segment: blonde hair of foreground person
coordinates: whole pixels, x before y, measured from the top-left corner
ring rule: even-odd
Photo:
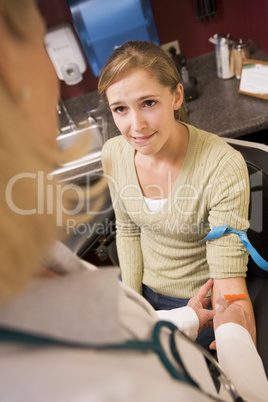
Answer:
[[[54,189],[61,184],[54,182],[49,174],[58,160],[62,159],[60,154],[52,149],[38,138],[38,133],[33,132],[21,110],[20,104],[23,100],[18,96],[15,100],[0,72],[0,165],[1,169],[0,184],[0,237],[1,241],[0,254],[1,267],[0,272],[0,301],[6,301],[12,298],[27,285],[30,279],[39,269],[39,261],[41,257],[47,250],[54,240],[60,237],[64,231],[57,226],[57,213],[61,213],[63,217],[63,226],[67,218],[64,214],[56,198],[56,191],[52,191],[52,198],[47,199],[47,188]],[[23,45],[31,33],[27,29],[28,8],[34,4],[35,0],[0,0],[0,18],[3,18],[12,35]],[[100,183],[90,188],[90,196],[93,201],[93,208],[97,211],[101,206],[101,193],[105,187],[101,179]],[[20,213],[12,208],[15,204],[22,211],[36,210],[36,213]],[[37,188],[40,184],[31,177],[38,177],[38,173],[42,178],[42,188]],[[14,177],[16,182],[9,192],[10,186]],[[39,125],[46,124],[46,115]],[[26,174],[29,178],[18,179]],[[64,196],[68,199],[69,193],[65,192]]]
[[[160,85],[169,88],[172,95],[176,89],[178,84],[181,83],[181,77],[173,60],[160,46],[143,41],[132,41],[124,44],[115,50],[110,57],[104,67],[99,77],[98,88],[99,93],[102,99],[107,102],[106,92],[109,86],[115,82],[128,70],[132,68],[136,68],[143,69],[156,78]],[[189,121],[186,108],[185,98],[179,109],[174,111],[174,116],[176,120],[188,123]]]

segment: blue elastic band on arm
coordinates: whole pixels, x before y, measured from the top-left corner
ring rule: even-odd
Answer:
[[[244,245],[248,251],[254,261],[259,267],[268,272],[268,262],[264,260],[250,242],[247,236],[246,231],[242,230],[238,231],[238,230],[231,229],[228,225],[224,225],[226,226],[221,226],[215,227],[211,230],[205,238],[200,241],[205,241],[212,240],[220,238],[223,234],[228,234],[233,233],[238,235],[241,241]]]

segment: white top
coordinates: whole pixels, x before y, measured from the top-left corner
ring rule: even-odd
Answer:
[[[150,210],[150,211],[155,212],[159,210],[165,203],[167,201],[167,197],[166,199],[153,199],[145,197],[144,198],[144,199],[147,205]]]

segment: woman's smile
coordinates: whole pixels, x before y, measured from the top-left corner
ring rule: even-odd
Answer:
[[[132,139],[135,144],[142,144],[146,143],[155,136],[156,132],[155,132],[150,135],[144,136],[138,135],[140,136],[131,136]]]

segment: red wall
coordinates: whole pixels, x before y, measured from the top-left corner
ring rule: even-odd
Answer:
[[[191,58],[214,50],[213,46],[207,39],[215,33],[229,33],[234,37],[253,40],[257,46],[268,54],[268,0],[216,0],[217,8],[217,18],[207,19],[204,21],[198,21],[195,15],[194,0],[170,0],[166,1],[158,0],[152,0],[153,9],[161,43],[169,42],[175,39],[179,40],[181,51],[184,52],[187,58]]]
[[[266,53],[268,53],[268,0],[216,0],[217,8],[217,18],[208,19],[205,21],[198,21],[195,14],[194,0],[151,0],[160,41],[162,44],[177,39],[179,40],[180,48],[185,54],[188,59],[214,50],[214,46],[208,41],[209,37],[216,33],[229,33],[234,37],[253,40],[254,43]],[[39,5],[48,27],[71,20],[69,9],[65,0],[39,0]],[[67,99],[85,93],[92,91],[97,89],[97,80],[89,66],[83,76],[83,81],[77,85],[71,86],[61,83],[62,99]]]

